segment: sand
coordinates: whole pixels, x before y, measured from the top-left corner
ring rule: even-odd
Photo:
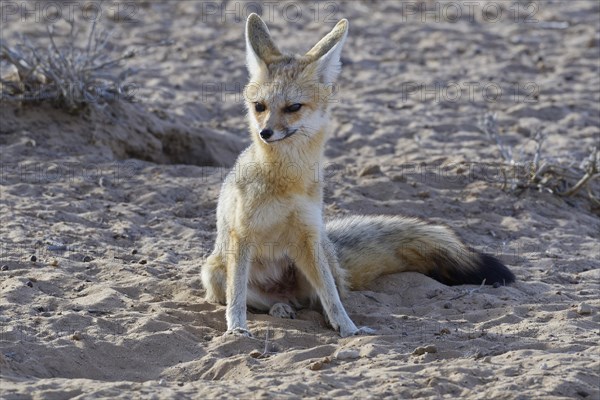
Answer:
[[[138,102],[71,115],[43,104],[23,106],[2,103],[0,138],[2,153],[1,206],[2,265],[0,291],[0,397],[4,399],[121,398],[483,398],[599,398],[600,212],[584,191],[568,199],[546,190],[507,190],[495,164],[502,161],[498,147],[480,129],[477,122],[486,113],[496,113],[504,143],[532,152],[532,137],[540,127],[547,136],[543,153],[551,162],[577,166],[600,138],[599,7],[595,1],[537,2],[535,8],[504,2],[445,3],[425,2],[433,13],[422,13],[422,3],[378,2],[283,3],[264,16],[278,45],[304,52],[342,17],[350,19],[350,33],[342,58],[344,65],[332,110],[334,123],[326,154],[328,164],[325,213],[327,217],[362,213],[417,216],[452,226],[472,247],[499,256],[516,274],[517,282],[507,287],[446,286],[420,274],[406,273],[381,278],[365,291],[351,292],[343,302],[355,323],[376,329],[376,335],[340,339],[317,311],[302,310],[296,320],[283,320],[260,314],[248,313],[253,338],[225,337],[224,306],[204,302],[199,271],[216,238],[215,210],[221,181],[238,152],[249,143],[240,92],[245,82],[243,23],[257,3],[133,2],[133,21],[114,17],[115,4],[102,4],[102,23],[113,29],[117,48],[172,39],[173,45],[151,47],[130,62],[147,70],[136,78],[140,86]],[[1,35],[13,46],[19,32],[37,41],[45,36],[43,23],[6,13]],[[598,180],[590,187],[598,194]]]

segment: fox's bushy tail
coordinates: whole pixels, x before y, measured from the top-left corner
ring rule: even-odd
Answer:
[[[432,224],[419,219],[379,215],[381,216],[353,216],[330,221],[326,226],[327,233],[336,250],[340,264],[347,272],[347,279],[350,289],[360,289],[381,275],[409,271],[420,272],[448,285],[471,284],[481,284],[485,279],[485,284],[491,285],[495,283],[508,284],[515,280],[515,276],[501,261],[490,255],[479,253],[464,244],[453,231],[444,226]]]

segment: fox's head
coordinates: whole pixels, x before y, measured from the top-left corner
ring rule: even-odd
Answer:
[[[302,56],[281,53],[271,38],[268,28],[259,16],[253,13],[248,18],[246,26],[246,41],[247,63],[250,80],[244,91],[251,133],[254,139],[273,145],[280,141],[311,139],[315,135],[322,132],[327,122],[326,114],[333,92],[333,86],[341,68],[340,55],[348,31],[348,21],[343,19],[337,23],[333,30],[317,43],[312,49]]]

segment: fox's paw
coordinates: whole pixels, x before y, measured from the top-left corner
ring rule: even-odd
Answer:
[[[269,311],[269,315],[279,318],[295,319],[296,315],[295,311],[289,304],[283,303],[275,303]]]
[[[239,328],[236,328],[230,329],[225,332],[223,336],[233,336],[252,337],[252,334],[247,329],[241,328],[237,327]]]
[[[340,330],[340,336],[342,337],[346,337],[360,335],[371,335],[375,334],[375,330],[368,327],[361,327],[350,330]]]
[[[361,327],[360,327],[352,334],[355,335],[373,335],[377,332],[373,329],[365,326]]]

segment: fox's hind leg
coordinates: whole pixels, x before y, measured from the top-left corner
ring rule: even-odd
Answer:
[[[340,297],[343,298],[346,296],[348,287],[346,276],[346,271],[340,266],[335,249],[334,244],[330,241],[325,232],[323,232],[321,240],[323,250],[325,254],[326,259],[332,272]]]
[[[201,273],[201,277],[202,283],[206,291],[205,297],[207,301],[215,303],[226,304],[226,288],[227,276],[225,263],[219,255],[212,254],[214,255],[209,256],[206,263],[202,266]]]

